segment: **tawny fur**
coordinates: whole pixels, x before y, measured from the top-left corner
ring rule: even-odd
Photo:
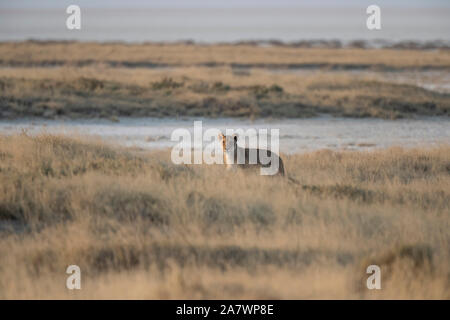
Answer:
[[[229,170],[235,167],[245,169],[265,167],[270,167],[272,163],[263,164],[260,158],[260,149],[242,148],[237,145],[237,136],[227,136],[220,134],[218,139],[221,139],[223,151],[224,162]],[[262,150],[269,158],[273,157],[278,160],[279,165],[276,175],[285,176],[284,164],[280,156],[273,152],[269,150]],[[250,164],[250,153],[255,152],[257,156],[256,163],[254,164]],[[244,159],[243,163],[238,163],[238,155],[242,152]],[[230,159],[233,155],[235,159]]]

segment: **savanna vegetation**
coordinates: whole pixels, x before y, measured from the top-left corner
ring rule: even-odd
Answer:
[[[4,42],[0,44],[0,64],[4,66],[85,66],[100,63],[110,66],[139,67],[190,66],[276,67],[292,68],[297,67],[326,67],[336,69],[366,69],[375,68],[394,71],[407,68],[412,69],[450,69],[450,51],[446,48],[430,50],[339,48],[309,48],[286,46],[261,46],[245,44],[224,44],[210,45],[173,43],[148,43],[140,44],[118,43],[76,42],[46,42],[26,41],[24,42]]]
[[[438,91],[422,86],[421,82],[439,81],[446,89],[447,73],[450,67],[450,51],[445,49],[427,50],[299,48],[282,46],[222,45],[80,43],[72,42],[19,42],[21,43],[0,43],[0,118],[9,119],[25,117],[64,118],[87,118],[98,117],[116,120],[120,117],[199,117],[222,117],[279,118],[308,117],[326,114],[348,117],[372,117],[392,119],[417,116],[449,116],[450,96],[448,90]],[[402,74],[406,72],[417,72],[415,77],[403,76],[401,81],[392,81],[392,74]],[[410,78],[422,78],[428,70],[433,70],[432,80],[411,82]],[[436,79],[436,73],[444,73],[443,78]]]
[[[0,298],[331,298],[450,298],[450,219],[450,147],[446,144],[439,147],[408,149],[395,148],[368,152],[346,151],[322,151],[284,156],[288,178],[271,178],[243,172],[224,172],[223,166],[191,165],[178,166],[171,163],[169,152],[149,152],[123,148],[92,139],[43,134],[32,136],[25,134],[0,136]],[[82,290],[69,291],[65,287],[67,265],[78,264],[82,272]],[[367,290],[365,268],[370,264],[380,265],[382,275],[382,290]]]

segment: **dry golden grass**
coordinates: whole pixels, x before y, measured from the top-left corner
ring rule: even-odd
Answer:
[[[200,65],[268,66],[273,65],[289,67],[294,66],[323,66],[335,68],[365,68],[369,67],[393,69],[404,68],[450,68],[450,50],[406,50],[384,49],[335,49],[297,48],[277,46],[271,47],[263,47],[248,45],[196,45],[174,44],[136,44],[114,43],[40,42],[12,42],[10,43],[0,43],[0,50],[1,64],[6,66],[13,65],[86,65],[94,63],[104,63],[113,65],[138,66],[171,65],[185,66]]]
[[[24,135],[0,136],[0,298],[340,298],[374,299],[389,298],[450,298],[450,219],[450,146],[406,150],[398,148],[372,152],[334,152],[325,150],[301,155],[284,156],[289,179],[264,177],[240,172],[225,172],[222,166],[176,166],[171,163],[168,152],[140,152],[77,138],[47,135],[32,137]],[[65,269],[72,264],[80,265],[82,272],[82,290],[74,292],[65,288]],[[373,263],[380,265],[382,274],[382,290],[369,291],[364,287],[367,277],[364,268]]]

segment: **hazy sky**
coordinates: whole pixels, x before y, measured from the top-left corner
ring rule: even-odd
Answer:
[[[337,7],[346,6],[367,6],[371,4],[376,4],[380,6],[419,7],[450,7],[450,0],[225,0],[152,0],[148,1],[142,0],[0,0],[0,8],[38,8],[61,7],[67,6],[71,4],[76,4],[83,7],[102,7],[106,8],[129,7],[231,7],[274,7],[317,6]]]
[[[440,39],[448,40],[450,36],[450,0],[286,0],[155,0],[151,1],[131,0],[0,0],[0,41],[35,39],[58,39],[86,41],[164,41],[192,40],[203,42],[212,42],[263,39],[276,39],[286,41],[296,41],[302,39],[339,39],[343,41],[358,39],[374,40],[380,38],[395,41],[414,39],[420,41]],[[371,4],[378,4],[381,8],[382,29],[374,31],[368,30],[366,23],[367,16],[366,9]],[[72,4],[80,5],[82,29],[76,31],[66,28],[66,8]]]

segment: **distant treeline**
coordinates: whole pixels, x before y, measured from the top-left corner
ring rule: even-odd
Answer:
[[[297,48],[328,48],[332,49],[343,48],[351,48],[373,49],[377,48],[384,49],[396,49],[419,50],[450,49],[450,41],[437,39],[424,41],[416,40],[410,40],[394,41],[383,39],[366,40],[360,39],[356,39],[347,41],[343,41],[336,39],[315,39],[291,41],[284,41],[276,39],[259,40],[256,39],[252,40],[244,40],[229,42],[220,42],[210,43],[191,40],[184,40],[168,42],[161,42],[155,41],[141,43],[146,44],[165,45],[169,44],[192,45],[231,45],[270,46],[277,46]],[[24,42],[28,42],[42,44],[68,43],[79,42],[74,40],[44,40],[30,39]],[[108,44],[127,43],[118,41],[108,41],[103,43]]]

